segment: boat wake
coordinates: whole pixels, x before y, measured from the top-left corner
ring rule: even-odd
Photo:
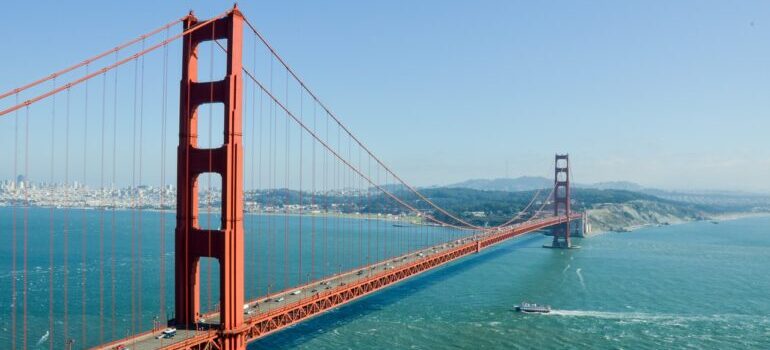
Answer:
[[[578,277],[583,290],[584,290],[585,292],[586,288],[583,277],[581,273],[582,268],[577,268],[576,271],[576,273]]]
[[[666,325],[682,324],[688,322],[731,322],[743,320],[755,322],[757,318],[751,315],[738,315],[734,314],[712,315],[688,315],[666,314],[658,314],[638,312],[615,312],[601,311],[579,310],[567,310],[553,309],[551,312],[544,315],[567,317],[582,317],[611,320],[616,320],[620,322],[635,323],[654,322]]]
[[[36,347],[38,347],[45,343],[48,339],[50,334],[49,331],[46,331],[44,335],[40,338],[36,344]]]
[[[606,319],[611,319],[622,320],[626,319],[653,320],[657,320],[670,317],[672,315],[660,315],[645,313],[623,312],[608,312],[600,311],[578,310],[564,310],[554,309],[548,315],[575,317],[586,317]]]

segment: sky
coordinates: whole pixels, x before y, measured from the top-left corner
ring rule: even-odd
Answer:
[[[249,1],[238,3],[242,11],[345,124],[406,181],[417,186],[444,185],[472,178],[552,176],[553,153],[570,153],[574,181],[582,183],[624,180],[655,188],[686,190],[735,190],[770,193],[770,98],[770,2],[670,1],[398,1],[376,2],[346,1]],[[232,6],[230,1],[17,1],[0,4],[0,30],[7,34],[0,50],[0,90],[5,91],[83,59],[194,10],[199,19],[213,16]],[[0,121],[0,132],[7,140],[8,121]]]

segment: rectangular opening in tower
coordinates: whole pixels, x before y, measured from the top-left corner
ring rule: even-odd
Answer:
[[[198,118],[197,129],[197,148],[202,149],[215,149],[221,147],[224,143],[224,104],[216,102],[203,104],[198,107],[197,114]]]
[[[226,50],[228,46],[228,40],[224,39],[219,39],[215,41],[209,40],[199,43],[197,47],[198,82],[206,82],[223,80],[226,75],[227,61],[227,55]],[[224,27],[219,30],[225,30]],[[220,29],[216,27],[214,30]]]
[[[199,291],[200,299],[200,310],[201,314],[219,311],[220,307],[220,268],[218,259],[203,257],[200,260],[200,287]]]
[[[202,229],[206,229],[217,230],[221,228],[221,210],[222,204],[221,200],[222,184],[222,179],[220,174],[216,173],[204,173],[197,176],[198,204],[198,221],[197,228]]]

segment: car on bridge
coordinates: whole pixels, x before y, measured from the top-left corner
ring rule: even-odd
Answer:
[[[169,327],[171,328],[167,328],[160,333],[156,338],[157,339],[165,339],[172,338],[176,335],[177,329],[173,327]]]

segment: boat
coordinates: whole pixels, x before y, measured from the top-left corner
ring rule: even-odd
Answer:
[[[523,302],[519,305],[515,305],[515,311],[527,313],[547,313],[551,312],[551,307],[548,305],[541,305],[527,302]]]

